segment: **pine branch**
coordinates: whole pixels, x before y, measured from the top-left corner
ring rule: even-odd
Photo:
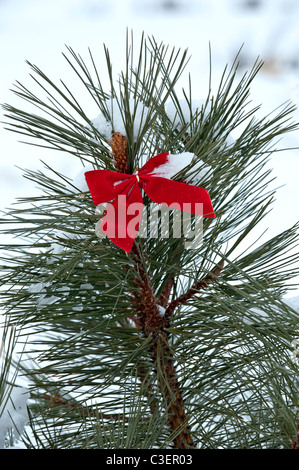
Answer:
[[[217,281],[217,277],[220,276],[222,270],[224,265],[224,260],[222,260],[214,270],[211,274],[209,274],[192,286],[188,291],[181,295],[176,299],[171,302],[166,309],[165,314],[165,318],[169,319],[177,307],[181,304],[186,304],[188,300],[192,298],[201,290],[207,288],[210,283]]]
[[[159,387],[164,402],[164,406],[168,416],[168,423],[174,437],[173,442],[174,448],[186,449],[194,445],[191,435],[190,427],[187,422],[180,385],[176,377],[173,355],[169,347],[169,334],[164,329],[170,325],[169,319],[164,318],[159,311],[158,302],[154,294],[150,280],[152,276],[149,271],[145,271],[140,252],[135,242],[132,248],[132,258],[134,262],[134,271],[137,275],[134,279],[137,289],[133,294],[134,302],[134,308],[138,316],[131,316],[136,326],[146,338],[150,337],[149,349],[153,366],[153,370],[156,374]],[[127,172],[129,167],[127,151],[127,139],[118,133],[113,135],[113,137],[110,142],[113,152],[115,164],[118,171]],[[172,286],[168,285],[167,289],[162,295],[162,303],[166,302]],[[150,400],[151,413],[155,408],[154,402]],[[142,363],[139,362],[139,370]],[[147,370],[144,375],[147,376]],[[145,383],[145,377],[142,382]]]

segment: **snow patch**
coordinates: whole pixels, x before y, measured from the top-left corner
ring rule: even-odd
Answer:
[[[189,103],[185,100],[179,100],[178,105],[173,102],[169,102],[165,104],[165,111],[169,119],[170,119],[174,126],[178,128],[179,130],[183,128],[185,124],[189,123],[195,116],[200,117],[200,112],[205,106],[206,100],[200,99],[195,99]],[[204,112],[204,116],[206,116],[210,110],[210,105],[208,104]]]
[[[162,177],[170,179],[173,178],[187,167],[190,166],[185,175],[184,176],[184,181],[188,183],[192,183],[196,184],[206,179],[208,174],[211,177],[212,168],[201,160],[196,156],[192,153],[188,152],[184,152],[179,154],[169,154],[167,162],[159,167],[155,172],[156,175]]]
[[[164,307],[160,305],[158,305],[158,309],[161,316],[162,317],[164,317],[165,313],[165,311],[166,311]]]
[[[62,298],[54,295],[52,295],[48,296],[46,289],[52,285],[49,283],[45,283],[41,282],[39,283],[35,283],[30,285],[27,290],[30,293],[41,294],[38,296],[37,303],[37,309],[41,309],[58,301]],[[62,287],[58,288],[57,287],[56,292],[62,292],[65,296],[69,295],[70,291],[70,289],[67,285]]]
[[[14,386],[13,388],[8,402],[0,417],[0,449],[11,448],[15,447],[22,448],[21,444],[17,442],[18,437],[22,435],[26,424],[28,423],[29,419],[27,411],[27,403],[29,399],[29,391],[23,387]]]
[[[107,110],[107,117],[102,112],[94,119],[91,121],[94,127],[109,141],[113,132],[118,132],[124,136],[127,136],[126,123],[124,112],[120,107],[122,104],[115,98],[104,102]],[[140,132],[140,131],[145,124],[148,112],[148,108],[139,102],[137,104],[134,99],[129,99],[129,108],[133,126],[133,140],[136,141]]]

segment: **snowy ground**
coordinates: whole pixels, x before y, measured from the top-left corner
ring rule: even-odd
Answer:
[[[299,106],[299,0],[93,0],[0,0],[0,102],[24,106],[9,91],[15,80],[32,85],[28,76],[29,68],[25,63],[26,59],[37,65],[56,81],[62,78],[76,89],[72,74],[61,54],[67,44],[86,58],[89,46],[97,58],[97,64],[104,63],[103,42],[109,47],[115,71],[122,69],[126,28],[133,29],[137,40],[142,32],[170,45],[189,49],[192,58],[187,71],[191,73],[194,98],[203,98],[207,94],[209,71],[209,41],[212,48],[213,81],[215,85],[226,64],[231,63],[240,47],[244,43],[241,57],[244,71],[250,67],[258,55],[266,64],[252,86],[252,98],[254,106],[263,103],[262,112],[266,114],[285,101],[290,99]],[[40,160],[51,161],[52,165],[73,178],[78,172],[78,164],[61,155],[18,143],[21,137],[3,129],[0,125],[0,210],[4,210],[18,197],[32,194],[32,184],[21,177],[22,172],[17,167],[35,169],[41,166]],[[267,228],[267,239],[298,221],[299,173],[299,149],[275,154],[271,162],[278,186],[284,185],[278,192],[273,211],[260,229],[260,234]],[[280,147],[299,147],[299,132],[280,141]],[[188,72],[181,85],[188,86]],[[294,117],[299,120],[298,111]],[[293,304],[299,308],[297,300]]]

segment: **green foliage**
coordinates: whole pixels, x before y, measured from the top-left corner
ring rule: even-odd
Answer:
[[[13,374],[11,371],[12,367],[12,358],[14,349],[16,342],[16,334],[15,329],[10,329],[5,321],[1,328],[0,359],[0,367],[1,365],[0,374],[0,419],[4,411],[10,396],[12,387],[13,387],[16,377],[16,370]]]
[[[35,145],[70,153],[85,165],[114,170],[108,139],[95,128],[79,102],[85,103],[89,97],[108,121],[114,122],[107,107],[107,99],[116,98],[122,112],[128,141],[129,168],[131,172],[148,158],[163,151],[193,153],[212,169],[206,185],[216,213],[216,219],[203,219],[203,243],[195,249],[185,250],[180,238],[138,238],[137,245],[158,299],[169,279],[175,279],[170,300],[175,299],[211,272],[220,260],[226,262],[219,277],[174,312],[169,330],[177,370],[194,439],[199,448],[288,448],[295,435],[298,404],[298,370],[292,359],[291,341],[298,335],[298,314],[283,303],[282,298],[297,274],[298,250],[298,226],[293,227],[261,245],[248,248],[247,237],[269,211],[275,193],[267,163],[274,149],[275,139],[298,128],[291,120],[293,106],[285,105],[274,114],[261,119],[254,117],[258,108],[248,109],[250,86],[262,64],[256,63],[250,73],[239,76],[237,61],[224,72],[216,94],[210,89],[204,106],[193,113],[191,87],[183,95],[190,109],[190,121],[186,122],[176,89],[177,83],[187,63],[187,54],[142,37],[137,57],[133,48],[133,38],[127,40],[125,70],[115,79],[107,47],[105,52],[110,89],[104,89],[94,58],[90,51],[88,65],[70,47],[65,57],[82,85],[82,95],[76,97],[63,81],[58,86],[37,67],[30,64],[35,82],[42,90],[39,97],[17,82],[15,94],[37,109],[39,114],[5,105],[8,129],[26,136]],[[95,233],[95,225],[98,219],[89,192],[84,193],[65,175],[59,174],[46,163],[44,172],[25,170],[24,176],[40,187],[40,195],[20,200],[2,220],[6,227],[3,232],[16,236],[16,242],[2,247],[2,299],[8,321],[28,337],[28,360],[22,362],[22,371],[28,379],[31,392],[30,431],[24,438],[29,448],[167,448],[173,439],[167,427],[167,413],[159,397],[155,375],[151,371],[147,339],[143,338],[130,319],[132,313],[132,294],[136,289],[133,258],[105,239],[100,240]],[[178,129],[165,111],[166,101],[174,103],[182,125]],[[136,139],[134,135],[134,114],[141,103],[146,111]],[[226,138],[241,127],[239,137],[229,146]],[[184,175],[193,169],[187,167],[176,178],[183,181]]]

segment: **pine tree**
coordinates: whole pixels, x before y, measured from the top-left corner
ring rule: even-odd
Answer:
[[[191,92],[191,78],[182,100],[178,95],[178,82],[188,62],[188,53],[156,42],[154,38],[142,37],[136,55],[133,38],[128,35],[124,70],[115,78],[108,49],[104,46],[110,89],[104,89],[102,72],[90,50],[88,64],[69,47],[64,56],[82,85],[82,96],[75,95],[63,81],[58,85],[31,62],[33,81],[41,88],[39,97],[17,81],[14,93],[34,110],[4,105],[7,128],[26,137],[26,141],[44,148],[68,153],[81,162],[83,174],[88,169],[103,169],[131,174],[153,156],[165,152],[175,155],[193,154],[194,158],[174,176],[174,180],[204,186],[211,198],[216,218],[201,218],[203,231],[202,240],[195,248],[187,249],[184,237],[156,235],[137,236],[131,250],[126,252],[96,232],[100,218],[89,191],[47,163],[43,171],[24,170],[24,176],[40,187],[40,194],[22,199],[3,216],[4,232],[14,236],[16,241],[2,247],[2,297],[7,321],[26,342],[27,359],[22,359],[19,367],[28,381],[30,429],[23,439],[28,448],[97,448],[124,449],[178,448],[290,448],[296,440],[298,403],[298,369],[292,358],[292,342],[298,335],[298,314],[283,302],[283,297],[292,286],[298,260],[298,225],[264,242],[248,246],[248,237],[269,212],[274,198],[273,179],[267,165],[275,148],[276,139],[299,128],[292,120],[293,106],[288,103],[262,119],[255,117],[259,107],[250,108],[250,85],[263,64],[257,60],[250,72],[240,75],[237,61],[225,68],[216,92],[212,93],[210,74],[207,98],[197,107]],[[83,109],[90,98],[106,127],[106,132]],[[144,195],[144,209],[150,208],[151,200]],[[230,138],[232,130],[239,136],[233,142]],[[175,114],[167,112],[169,103]]]

